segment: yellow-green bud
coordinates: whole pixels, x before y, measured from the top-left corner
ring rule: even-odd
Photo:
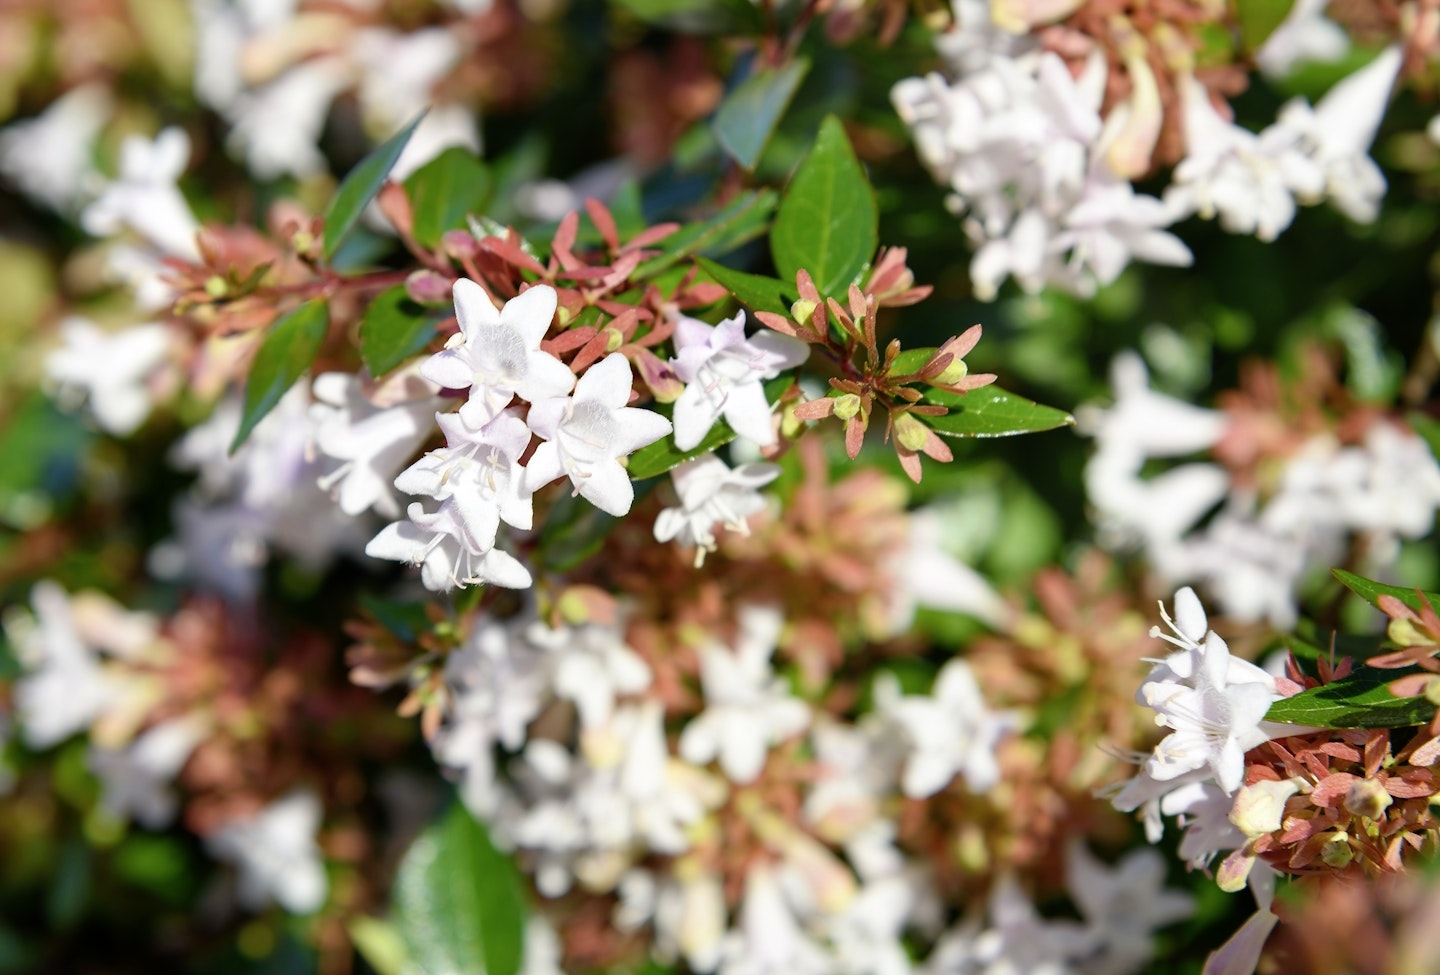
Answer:
[[[1427,645],[1433,641],[1420,632],[1414,625],[1413,621],[1407,618],[1391,619],[1386,631],[1388,638],[1393,642],[1401,646],[1410,647]]]
[[[954,358],[941,372],[927,381],[932,385],[944,386],[953,385],[968,376],[968,366],[962,358]]]
[[[616,351],[624,344],[625,338],[622,332],[610,326],[606,326],[603,330],[606,340],[606,349],[607,353]]]
[[[1236,796],[1229,817],[1232,823],[1248,837],[1253,838],[1279,830],[1282,826],[1286,800],[1298,792],[1298,784],[1293,778],[1281,781],[1262,780],[1240,789]]]
[[[860,396],[847,393],[835,398],[833,412],[836,417],[842,420],[849,420],[859,413],[862,405]]]
[[[928,441],[931,434],[929,428],[921,421],[909,413],[902,413],[894,416],[893,425],[895,438],[905,448],[912,451],[920,451]]]
[[[1344,802],[1345,808],[1353,814],[1371,820],[1379,819],[1392,803],[1392,798],[1379,781],[1374,779],[1364,779],[1356,782],[1349,789]]]
[[[1340,831],[1330,835],[1325,841],[1321,848],[1320,858],[1329,866],[1338,869],[1346,866],[1355,859],[1347,833]]]
[[[1440,678],[1433,677],[1425,684],[1424,696],[1428,702],[1440,707]]]
[[[213,298],[218,299],[223,297],[229,292],[229,286],[225,279],[218,275],[212,275],[206,280],[204,288],[207,295]]]
[[[791,314],[793,319],[797,322],[803,324],[810,324],[817,305],[816,303],[802,298],[795,301],[791,307]]]

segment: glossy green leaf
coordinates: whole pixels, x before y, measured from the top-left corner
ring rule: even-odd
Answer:
[[[809,271],[822,295],[841,295],[875,253],[878,240],[878,214],[874,193],[838,119],[829,115],[822,124],[816,142],[786,189],[770,234],[772,256],[783,280],[793,280],[798,269]]]
[[[315,298],[303,304],[276,322],[270,329],[255,355],[245,389],[240,427],[230,449],[232,453],[242,445],[256,426],[310,367],[324,342],[329,327],[328,306],[324,298]]]
[[[458,801],[412,843],[397,871],[392,897],[393,917],[414,971],[426,975],[516,975],[522,962],[525,896],[519,874],[512,862],[493,847],[487,832]]]
[[[713,126],[716,137],[722,148],[747,171],[753,171],[774,131],[809,69],[809,61],[803,58],[798,58],[779,68],[764,67],[748,78],[727,95],[715,115]]]
[[[466,216],[472,213],[483,213],[491,195],[492,181],[489,170],[469,149],[451,146],[404,181],[413,212],[413,236],[425,247],[437,247],[445,231],[466,228]]]
[[[697,254],[723,254],[764,233],[778,204],[779,196],[770,190],[747,192],[733,200],[708,220],[688,224],[661,242],[662,253],[640,265],[633,277],[642,280],[652,277],[681,260]]]
[[[322,248],[324,258],[329,261],[340,247],[366,207],[378,193],[416,128],[424,116],[423,112],[406,127],[376,148],[357,164],[343,180],[325,212]]]
[[[1371,604],[1378,608],[1378,598],[1383,595],[1390,595],[1417,612],[1423,608],[1422,596],[1429,601],[1431,606],[1440,612],[1440,593],[1417,593],[1416,589],[1390,585],[1367,579],[1345,570],[1336,568],[1332,570],[1333,575],[1344,585]]]
[[[698,259],[699,266],[718,283],[727,289],[740,302],[753,310],[769,312],[789,316],[792,301],[788,296],[794,289],[781,280],[734,270],[704,257]]]
[[[696,447],[688,451],[680,451],[675,445],[673,437],[667,437],[630,455],[628,469],[631,479],[637,481],[661,475],[683,462],[713,451],[734,439],[736,435],[727,422],[721,418]],[[767,400],[773,405],[794,382],[794,377],[788,373],[766,382],[764,389]],[[661,410],[668,416],[669,410]]]
[[[755,4],[749,0],[616,0],[619,5],[641,20],[683,34],[758,34],[763,26],[763,21]]]
[[[938,347],[922,347],[902,351],[893,362],[889,373],[894,376],[902,376],[917,372],[932,360],[938,351]]]
[[[942,416],[925,418],[926,423],[943,436],[988,438],[1039,432],[1074,424],[1074,418],[1064,411],[1045,406],[991,385],[961,395],[933,388],[925,390],[924,401],[948,407],[950,412]]]
[[[357,951],[378,975],[404,975],[413,969],[403,940],[393,923],[365,915],[357,915],[351,919],[347,926],[347,931]]]
[[[1416,672],[1417,668],[1398,670],[1382,670],[1362,666],[1346,677],[1323,686],[1313,688],[1273,703],[1266,715],[1267,720],[1293,724],[1332,728],[1402,728],[1425,724],[1435,716],[1436,706],[1423,697],[1399,698],[1391,693],[1387,685],[1400,677]]]
[[[1240,30],[1241,38],[1246,49],[1253,52],[1259,49],[1289,14],[1295,0],[1235,0],[1234,7]]]
[[[381,377],[409,358],[424,350],[434,337],[442,313],[427,309],[409,298],[404,285],[396,285],[377,296],[363,313],[359,333],[361,358],[372,376]]]

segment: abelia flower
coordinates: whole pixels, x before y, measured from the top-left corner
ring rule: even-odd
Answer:
[[[771,408],[764,395],[763,382],[807,360],[810,348],[797,339],[767,330],[746,339],[743,311],[715,326],[682,315],[676,323],[674,337],[676,355],[672,362],[675,373],[687,385],[674,405],[675,443],[680,450],[691,450],[701,442],[717,420],[723,416],[737,434],[765,447],[776,442],[770,418]]]
[[[297,790],[277,800],[253,815],[228,821],[204,838],[211,855],[235,865],[238,871],[238,899],[246,909],[260,910],[273,901],[292,913],[309,914],[319,909],[325,901],[328,885],[316,837],[323,811],[319,799],[313,792]]]
[[[341,462],[318,478],[322,490],[332,491],[343,513],[354,516],[370,508],[390,518],[398,517],[401,510],[391,487],[397,473],[431,433],[430,418],[438,402],[432,396],[388,407],[378,406],[366,397],[358,377],[345,373],[325,373],[314,379],[313,392],[316,401],[309,406],[316,448],[322,455]]]
[[[473,584],[489,583],[507,588],[524,589],[534,584],[530,572],[511,555],[499,549],[481,545],[481,540],[472,534],[470,522],[452,497],[442,503],[435,512],[427,512],[419,502],[412,502],[407,509],[408,520],[395,522],[387,526],[366,545],[365,553],[371,557],[404,562],[421,567],[422,582],[431,591],[444,591]]]
[[[588,369],[577,383],[572,398],[557,397],[533,402],[528,419],[530,430],[546,441],[537,447],[526,468],[526,488],[532,491],[562,476],[569,477],[575,492],[608,514],[620,517],[629,512],[634,499],[634,487],[619,459],[669,434],[672,423],[655,412],[626,406],[632,391],[633,373],[622,353],[613,353]]]
[[[135,431],[150,412],[153,400],[146,381],[165,362],[170,344],[169,329],[159,324],[136,325],[117,332],[105,332],[86,319],[71,316],[61,323],[61,332],[65,345],[47,355],[45,364],[48,377],[59,385],[62,398],[83,395],[95,420],[106,431],[121,437]]]
[[[120,820],[132,819],[149,829],[162,829],[173,820],[179,802],[170,785],[206,734],[205,722],[192,717],[170,720],[147,730],[124,748],[108,748],[92,744],[87,757],[87,765],[102,785],[100,807],[107,815]]]
[[[92,148],[112,111],[112,96],[101,83],[90,83],[71,90],[53,102],[39,116],[10,124],[0,131],[0,172],[29,196],[60,212],[69,212],[76,203],[93,169]]]
[[[706,554],[716,550],[715,527],[719,525],[742,534],[748,534],[747,518],[765,509],[765,499],[758,489],[774,480],[782,471],[777,465],[765,463],[744,464],[732,470],[713,453],[682,463],[671,470],[671,478],[680,502],[679,507],[667,507],[658,514],[654,526],[654,536],[658,542],[676,541],[678,545],[696,547],[695,566],[702,566]]]
[[[501,413],[516,395],[532,403],[567,394],[575,384],[574,374],[558,359],[539,348],[557,308],[557,294],[553,288],[539,284],[520,294],[497,310],[481,285],[463,277],[453,285],[455,308],[460,330],[443,349],[421,366],[421,375],[447,389],[470,389],[469,398],[459,413],[469,427],[478,430]]]
[[[190,261],[199,261],[200,253],[195,237],[199,225],[176,183],[188,163],[190,152],[189,138],[182,129],[171,127],[158,134],[153,141],[137,135],[128,137],[122,145],[119,175],[81,215],[81,222],[87,232],[99,237],[111,236],[126,228],[136,232],[160,253]]]

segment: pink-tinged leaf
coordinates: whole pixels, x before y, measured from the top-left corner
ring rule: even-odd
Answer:
[[[619,250],[618,233],[613,217],[607,207],[600,201],[592,197],[586,197],[584,204],[587,213],[604,240],[609,251],[613,253]]]

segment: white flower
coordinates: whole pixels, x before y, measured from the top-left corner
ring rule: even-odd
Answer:
[[[714,327],[682,315],[675,325],[674,342],[676,356],[671,362],[678,377],[687,384],[674,406],[675,444],[682,451],[696,447],[722,415],[738,434],[764,446],[776,442],[770,420],[771,408],[764,394],[762,383],[805,361],[809,353],[808,347],[795,338],[765,330],[748,339],[744,336],[745,317],[743,311]]]
[[[1325,178],[1321,168],[1302,151],[1298,132],[1288,125],[1273,124],[1258,136],[1221,118],[1212,104],[1208,90],[1191,76],[1182,79],[1181,96],[1187,155],[1176,168],[1164,201],[1177,218],[1195,212],[1208,219],[1217,215],[1224,230],[1233,233],[1253,234],[1262,241],[1272,241],[1292,223],[1296,209],[1296,197],[1312,203],[1323,194]]]
[[[389,135],[413,119],[434,101],[434,85],[452,70],[463,53],[457,34],[443,27],[432,27],[408,32],[379,28],[369,28],[358,31],[351,42],[351,51],[361,73],[358,95],[365,126],[377,134]]]
[[[1018,717],[1011,712],[991,712],[986,706],[968,663],[954,658],[939,671],[932,694],[901,696],[893,679],[876,683],[877,709],[906,733],[912,750],[906,762],[902,783],[903,793],[912,798],[925,798],[943,789],[957,773],[964,776],[968,789],[975,794],[986,792],[999,781],[999,768],[994,752],[1001,738],[1018,726]]]
[[[635,651],[625,644],[619,627],[594,624],[553,629],[537,621],[526,633],[535,646],[547,649],[553,657],[553,686],[556,695],[575,704],[582,728],[595,728],[610,722],[617,697],[638,694],[650,685],[652,678],[649,666]]]
[[[254,176],[268,180],[287,175],[302,178],[327,169],[327,163],[317,147],[332,100],[352,83],[352,73],[347,63],[341,57],[320,57],[305,62],[256,90],[239,94],[234,105],[227,113],[233,122],[227,145],[231,155],[242,156]]]
[[[739,909],[738,926],[725,937],[719,975],[832,975],[834,963],[804,930],[783,892],[774,871],[765,865],[758,865],[747,872],[744,895]]]
[[[1006,874],[997,881],[990,894],[988,928],[974,918],[948,932],[938,941],[923,970],[926,975],[1064,975],[1079,970],[1076,965],[1090,945],[1082,927],[1074,922],[1047,919],[1039,915],[1012,875]]]
[[[13,123],[0,131],[0,171],[26,194],[60,212],[69,212],[77,202],[88,176],[93,172],[92,147],[111,112],[113,98],[101,83],[90,83],[76,88],[54,101],[38,117]]]
[[[687,761],[702,765],[716,758],[730,780],[742,784],[753,781],[763,769],[769,748],[801,732],[809,722],[809,710],[805,703],[793,697],[784,679],[774,674],[769,662],[784,621],[773,608],[751,606],[740,611],[740,640],[734,649],[712,645],[701,649],[701,680],[706,709],[686,725],[679,742],[679,754]]]
[[[482,546],[481,541],[470,533],[471,525],[453,498],[441,503],[436,511],[428,513],[418,501],[410,504],[407,510],[408,520],[390,523],[365,546],[365,553],[371,557],[404,562],[421,567],[422,582],[431,591],[447,591],[458,586],[487,583],[508,588],[525,589],[534,583],[529,571],[511,555],[497,548]]]
[[[908,628],[913,621],[916,608],[923,607],[970,615],[994,628],[1001,628],[1012,613],[1002,598],[980,573],[957,559],[942,547],[943,521],[938,508],[916,510],[910,513],[908,544],[891,562],[891,572],[895,576],[889,611],[890,634],[897,635]]]
[[[357,376],[346,373],[325,373],[315,378],[313,385],[314,402],[310,407],[315,446],[322,455],[341,462],[320,476],[317,486],[333,493],[342,512],[354,516],[370,508],[387,517],[399,517],[400,509],[391,486],[396,475],[432,431],[431,418],[438,400],[429,397],[388,407],[377,406],[366,395]]]
[[[149,829],[161,829],[173,821],[178,801],[169,786],[207,732],[204,723],[192,717],[170,720],[149,729],[124,748],[113,749],[91,744],[86,763],[102,785],[100,807],[110,816],[119,820],[133,819]]]
[[[141,324],[116,332],[105,332],[86,319],[70,316],[61,323],[61,332],[65,345],[46,356],[47,377],[59,385],[62,398],[83,395],[96,422],[109,433],[124,436],[138,428],[150,411],[153,402],[146,385],[148,379],[165,362],[170,343],[169,329],[159,324]]]
[[[447,439],[448,446],[428,453],[395,478],[395,486],[403,491],[451,503],[465,525],[465,533],[477,550],[493,549],[500,521],[522,530],[531,530],[533,517],[532,494],[519,461],[532,437],[524,421],[507,412],[490,420],[481,431],[471,430],[459,414],[437,414],[436,418]]]
[[[128,136],[121,147],[120,169],[117,179],[108,184],[100,196],[82,212],[81,222],[87,232],[98,237],[110,237],[125,229],[136,232],[161,254],[198,262],[200,255],[195,236],[199,225],[176,183],[188,164],[191,148],[188,136],[182,129],[171,127],[161,131],[152,141],[137,135]]]
[[[743,534],[748,534],[747,518],[765,508],[765,499],[757,490],[777,478],[782,470],[777,465],[765,463],[744,464],[732,470],[713,453],[682,463],[671,470],[671,477],[681,505],[663,509],[657,516],[654,528],[655,539],[662,543],[675,539],[680,546],[696,546],[695,565],[700,567],[707,552],[716,550],[715,527],[720,525]]]
[[[1389,97],[1403,60],[1401,48],[1392,46],[1376,57],[1370,64],[1338,82],[1312,110],[1301,98],[1288,103],[1280,112],[1279,123],[1296,131],[1304,139],[1312,159],[1323,169],[1328,197],[1349,219],[1364,223],[1373,222],[1386,189],[1384,175],[1367,154],[1387,108]]]
[[[1143,848],[1131,851],[1111,870],[1091,854],[1082,841],[1074,839],[1067,848],[1066,886],[1088,927],[1087,935],[1094,945],[1086,960],[1087,970],[1126,975],[1140,970],[1153,959],[1154,949],[1153,930],[1192,916],[1196,900],[1189,893],[1165,889],[1166,867],[1163,858],[1153,849]]]
[[[589,368],[577,383],[572,397],[547,399],[532,403],[528,422],[533,433],[548,441],[538,446],[527,466],[526,486],[532,491],[562,476],[568,477],[577,493],[603,511],[618,517],[625,515],[633,504],[634,488],[619,459],[667,435],[671,429],[670,421],[652,411],[624,406],[631,394],[633,377],[629,363],[621,353],[613,353]]]
[[[421,374],[445,388],[470,390],[469,398],[459,414],[472,429],[479,429],[506,408],[515,394],[532,403],[551,397],[561,397],[571,390],[576,378],[563,362],[539,348],[558,305],[555,289],[545,285],[534,286],[509,301],[498,312],[483,289],[472,280],[459,279],[453,289],[459,331],[444,349],[422,364]]]
[[[34,618],[8,614],[5,623],[8,637],[15,643],[27,674],[15,682],[13,694],[16,716],[26,743],[33,749],[46,749],[85,729],[115,703],[115,686],[105,672],[95,649],[80,637],[68,595],[52,581],[37,582],[30,595]]]
[[[1061,231],[1050,245],[1066,255],[1066,274],[1072,278],[1070,288],[1082,296],[1092,293],[1096,285],[1103,286],[1114,282],[1127,264],[1133,259],[1166,266],[1190,266],[1194,256],[1178,237],[1162,229],[1173,221],[1174,217],[1159,199],[1136,194],[1128,181],[1100,177],[1097,171],[1092,177],[1076,202],[1064,216]]]
[[[1325,18],[1324,13],[1331,0],[1296,0],[1283,21],[1270,35],[1256,53],[1255,60],[1261,71],[1269,78],[1283,78],[1291,73],[1296,65],[1306,62],[1335,62],[1350,50],[1349,36],[1338,24]]]
[[[321,802],[313,792],[296,790],[277,800],[253,815],[228,821],[205,837],[207,849],[217,858],[233,864],[238,870],[238,897],[243,906],[251,910],[260,910],[272,900],[292,913],[309,914],[319,909],[325,901],[328,885],[316,838],[322,815]]]

